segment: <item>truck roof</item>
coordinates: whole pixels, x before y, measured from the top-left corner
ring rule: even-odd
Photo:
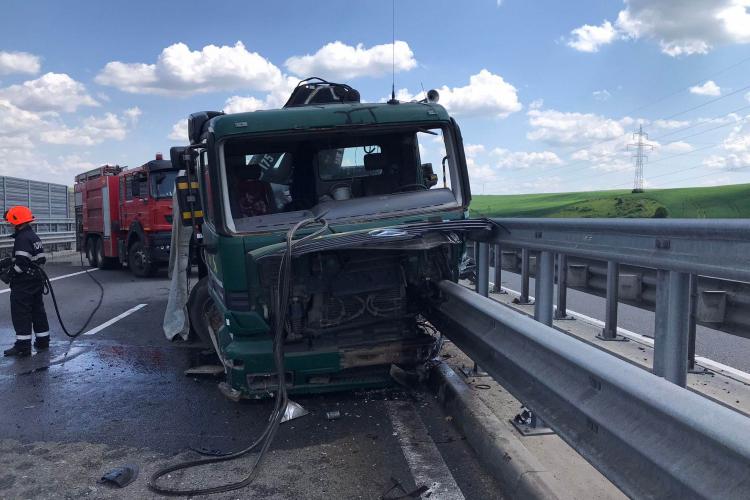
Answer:
[[[299,130],[337,127],[424,122],[449,121],[449,115],[443,107],[437,104],[409,102],[396,104],[376,103],[356,103],[316,105],[269,110],[260,110],[252,112],[218,116],[210,120],[214,133],[218,137],[252,133],[261,133],[286,130]]]

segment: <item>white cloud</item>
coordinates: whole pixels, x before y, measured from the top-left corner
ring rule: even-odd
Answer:
[[[37,74],[40,70],[41,65],[39,56],[24,52],[14,52],[0,51],[0,75],[4,75],[16,73],[29,74]]]
[[[527,133],[527,138],[531,140],[537,140],[556,145],[582,145],[597,141],[603,141],[625,137],[625,127],[632,124],[633,120],[627,117],[619,120],[612,119],[590,113],[564,112],[551,109],[532,109],[527,112],[532,130]]]
[[[187,119],[182,119],[174,124],[170,133],[167,137],[168,139],[181,142],[182,143],[189,143],[188,130],[188,123]]]
[[[690,123],[689,121],[673,120],[663,120],[659,119],[654,121],[653,124],[655,127],[666,130],[669,130],[681,128],[688,126]]]
[[[704,160],[704,164],[711,168],[733,170],[744,169],[750,167],[750,126],[748,122],[750,114],[744,120],[736,125],[727,136],[722,144],[723,154],[712,155]]]
[[[606,101],[610,99],[611,98],[611,94],[608,90],[604,89],[602,90],[598,90],[593,92],[592,95],[595,100],[600,101]]]
[[[281,108],[286,102],[299,81],[296,77],[290,77],[288,76],[283,79],[267,94],[261,99],[251,96],[232,96],[225,101],[223,111],[228,114],[246,112],[250,112],[263,109],[274,109]]]
[[[540,98],[532,101],[529,105],[529,109],[540,109],[542,108],[544,104],[544,100]]]
[[[474,157],[481,154],[485,153],[485,146],[481,144],[466,144],[464,147],[466,157]]]
[[[666,152],[679,154],[693,151],[695,148],[690,144],[683,141],[674,141],[676,142],[671,142],[661,147],[661,150]]]
[[[242,42],[238,41],[234,46],[222,46],[208,45],[199,50],[192,51],[185,43],[177,43],[164,48],[154,64],[140,63],[109,62],[96,77],[95,81],[100,84],[114,87],[126,92],[135,93],[184,95],[242,88],[252,90],[271,91],[284,80],[279,68],[257,53],[248,51]]]
[[[600,26],[584,25],[571,31],[572,39],[569,40],[567,44],[576,50],[589,53],[598,52],[600,46],[608,44],[614,41],[617,35],[616,31],[612,24],[608,21],[604,21]]]
[[[721,89],[713,80],[709,80],[704,83],[705,84],[693,86],[689,89],[690,93],[698,95],[711,96],[721,96]]]
[[[539,152],[511,151],[501,148],[496,148],[491,151],[492,156],[496,158],[495,162],[498,167],[524,169],[531,167],[540,167],[560,165],[564,162],[554,152],[546,151]]]
[[[23,109],[34,111],[52,111],[75,112],[79,106],[96,106],[100,104],[88,94],[84,85],[76,81],[66,74],[49,72],[34,80],[30,80],[21,84],[13,85],[0,89],[0,98],[7,99]]]
[[[744,95],[744,97],[745,99],[750,102],[750,92],[749,92]]]
[[[663,53],[673,57],[707,53],[719,44],[742,44],[750,42],[750,17],[748,0],[704,0],[687,2],[683,0],[624,0],[625,8],[619,12],[613,27],[608,20],[600,26],[585,25],[572,31],[574,38],[568,44],[580,51],[596,52],[599,46],[613,41],[619,38],[644,39],[652,39],[657,41]]]
[[[67,145],[80,145],[89,146],[101,143],[107,140],[115,140],[120,141],[124,139],[129,131],[132,119],[125,113],[121,116],[111,113],[106,113],[100,117],[89,116],[83,120],[80,126],[70,127],[59,124],[40,133],[40,141],[52,144]],[[134,114],[130,109],[130,115]]]
[[[135,107],[126,109],[123,114],[128,120],[131,124],[136,125],[142,113],[142,111],[137,106]]]
[[[0,137],[7,137],[31,131],[43,125],[44,121],[38,114],[22,109],[5,99],[0,98]]]
[[[314,54],[309,54],[302,56],[294,56],[287,59],[285,65],[289,71],[301,77],[319,76],[331,80],[341,79],[346,80],[366,76],[376,77],[390,74],[394,65],[397,72],[408,71],[416,67],[417,62],[412,51],[407,42],[397,41],[393,44],[383,44],[365,48],[362,43],[355,46],[347,45],[340,41],[334,41],[323,46]]]
[[[491,116],[503,118],[522,109],[522,106],[518,99],[516,88],[501,77],[483,68],[479,73],[471,76],[468,85],[461,87],[452,87],[444,86],[438,89],[439,95],[439,104],[443,105],[451,114],[467,116]],[[403,88],[400,92],[403,97],[411,96],[413,99],[417,94],[410,94]]]

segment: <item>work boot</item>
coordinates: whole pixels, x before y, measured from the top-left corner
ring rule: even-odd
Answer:
[[[34,341],[34,347],[37,351],[40,350],[45,350],[49,348],[50,339],[49,336],[45,336],[41,337],[36,337]]]
[[[16,341],[14,346],[4,351],[4,356],[8,357],[11,356],[22,357],[26,357],[31,355],[31,340],[24,340],[22,341]]]

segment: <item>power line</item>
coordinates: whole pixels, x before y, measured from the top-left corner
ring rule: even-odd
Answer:
[[[730,115],[737,113],[746,109],[750,108],[750,105],[745,105],[741,107],[731,111],[728,113],[723,113],[715,116],[705,121],[701,122],[697,122],[691,125],[683,127],[661,135],[652,140],[660,141],[664,138],[693,128],[697,127],[718,119],[731,117]],[[676,140],[682,140],[681,138]]]
[[[710,100],[682,111],[673,114],[665,118],[662,118],[662,120],[669,120],[695,110],[706,106],[711,104],[742,92],[746,90],[750,89],[750,85],[749,85],[719,97]]]

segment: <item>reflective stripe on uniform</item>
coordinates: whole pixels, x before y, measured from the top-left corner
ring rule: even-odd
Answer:
[[[32,254],[28,252],[20,250],[16,250],[14,255],[26,257],[28,258],[32,258]]]
[[[45,331],[47,332],[40,332],[35,334],[37,338],[40,338],[49,337],[50,334],[49,331]]]
[[[27,340],[31,340],[32,336],[30,335],[16,335],[16,340],[19,341]]]
[[[14,265],[14,270],[18,273],[23,273],[23,271],[18,265]]]

